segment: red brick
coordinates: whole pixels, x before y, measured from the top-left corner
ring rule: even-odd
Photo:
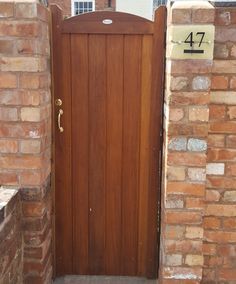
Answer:
[[[39,154],[41,151],[41,144],[40,140],[32,139],[28,140],[21,140],[20,143],[20,152],[26,154]]]
[[[202,219],[201,213],[197,212],[193,212],[183,211],[181,212],[166,212],[166,220],[165,220],[167,224],[197,224],[201,223]]]
[[[16,3],[15,10],[15,14],[16,18],[21,18],[19,19],[28,18],[35,18],[37,15],[37,4],[35,3]]]
[[[38,36],[40,32],[38,23],[34,22],[25,22],[10,21],[12,22],[4,21],[6,22],[1,21],[0,24],[0,36],[11,36],[34,37]]]
[[[71,17],[71,1],[57,0],[50,0],[49,3],[50,4],[54,3],[58,5],[60,7],[61,7],[63,13],[63,17]]]
[[[236,232],[232,232],[214,231],[205,231],[205,236],[206,240],[210,242],[223,243],[235,243],[236,241]]]
[[[236,122],[214,122],[210,123],[210,132],[219,133],[225,133],[232,134],[230,133],[234,134],[236,131]]]
[[[0,107],[0,121],[17,121],[18,119],[18,115],[17,110],[16,108],[4,107]]]
[[[234,257],[236,254],[236,246],[233,244],[226,244],[222,245],[218,245],[218,254],[226,257]]]
[[[226,107],[221,105],[210,105],[209,108],[209,112],[210,120],[221,120],[225,118],[226,111]]]
[[[236,189],[236,180],[224,177],[213,177],[208,176],[207,179],[207,186],[210,188],[217,188],[232,189]]]
[[[203,273],[203,278],[202,283],[206,282],[204,283],[214,284],[214,282],[216,278],[216,274],[214,270],[210,269],[208,269],[204,268]]]
[[[209,267],[222,266],[223,264],[223,257],[217,256],[209,256],[205,262],[204,264]]]
[[[212,162],[217,161],[217,162],[222,161],[236,161],[236,149],[209,149],[208,152],[208,160]]]
[[[36,244],[34,245],[39,245],[38,241],[42,239],[40,238],[45,235],[41,232],[44,230],[47,223],[48,217],[46,212],[44,215],[45,216],[40,217],[30,218],[23,218],[22,222],[23,230],[25,235],[24,237],[25,243],[31,245]],[[37,237],[38,235],[38,239]]]
[[[14,44],[13,40],[2,40],[1,38],[0,43],[0,53],[5,54],[12,54],[13,52]]]
[[[236,279],[236,270],[234,269],[220,269],[219,272],[219,278],[220,280],[224,280],[231,281],[229,280],[235,281]]]
[[[48,9],[45,9],[45,7],[39,4],[37,4],[37,18],[41,20],[46,22],[46,23],[50,22],[50,13]],[[69,0],[68,3],[69,1],[68,5],[70,5],[71,4]],[[51,3],[51,1],[48,2]],[[59,5],[60,7],[62,6],[60,5]],[[62,1],[65,2],[67,1]],[[54,3],[56,3],[55,1]]]
[[[172,11],[171,18],[171,22],[174,24],[190,24],[191,22],[191,11],[187,9],[173,9]]]
[[[208,92],[182,92],[178,93],[174,92],[176,93],[172,93],[169,98],[169,104],[175,106],[195,105],[204,105],[208,104],[210,100],[210,96]]]
[[[232,218],[227,218],[223,220],[223,227],[229,229],[236,229],[236,218],[234,217]],[[236,252],[235,255],[236,257]]]
[[[51,232],[51,226],[49,222],[47,222],[47,217],[46,213],[43,217],[37,218],[27,218],[23,219],[24,230],[23,235],[24,244],[28,246],[34,246],[32,247],[41,246]]]
[[[203,196],[205,193],[205,186],[201,184],[188,183],[184,182],[168,182],[167,184],[167,188],[166,190],[167,194],[179,194],[188,195],[199,196]]]
[[[236,76],[235,76],[231,78],[230,83],[230,88],[232,89],[236,89]]]
[[[39,100],[43,99],[44,96],[42,92],[32,90],[30,91],[24,90],[26,91],[19,90],[13,91],[4,91],[0,92],[0,104],[3,105],[21,105],[26,106],[30,105],[35,106],[39,105],[41,101]]]
[[[19,175],[21,184],[25,186],[34,186],[41,185],[42,183],[42,175],[40,171],[33,170],[35,171],[21,171]]]
[[[168,239],[182,239],[183,235],[184,237],[185,227],[181,226],[171,226],[167,225],[165,229],[165,238]]]
[[[209,108],[207,107],[191,107],[193,106],[189,107],[189,120],[193,122],[197,122],[198,121],[203,122],[207,122],[209,119]]]
[[[203,224],[204,228],[209,229],[217,229],[219,228],[221,223],[219,218],[213,217],[205,217],[204,220]]]
[[[9,3],[4,2],[0,3],[0,17],[2,18],[13,17],[14,15],[14,3]]]
[[[224,147],[225,145],[225,137],[224,135],[210,134],[208,136],[208,147]]]
[[[235,269],[236,267],[236,256],[232,257],[224,257],[223,267],[225,268],[232,269],[232,268]]]
[[[216,9],[216,17],[215,22],[217,25],[221,25],[225,26],[226,24],[226,26],[230,24],[231,22],[231,16],[230,12],[229,12],[225,10],[220,9]]]
[[[195,166],[205,166],[206,164],[206,156],[205,154],[193,153],[169,153],[168,156],[168,165],[176,165]]]
[[[216,253],[216,245],[214,244],[203,244],[203,254],[206,255],[215,255]]]
[[[38,51],[37,50],[38,45],[36,41],[31,39],[19,39],[16,44],[17,48],[18,55],[19,54],[34,54]]]
[[[169,111],[169,120],[172,121],[176,122],[182,120],[184,117],[184,110],[180,108],[170,108]]]
[[[8,89],[16,88],[17,84],[17,76],[14,74],[5,72],[1,72],[0,75],[0,88],[10,88]]]
[[[17,173],[13,172],[0,172],[0,184],[3,185],[17,185],[18,183],[18,178]]]
[[[38,217],[43,216],[44,213],[46,209],[45,203],[43,202],[23,202],[22,205],[22,211],[24,216],[27,217]]]
[[[206,215],[221,216],[229,217],[234,216],[236,217],[236,205],[224,205],[212,204],[208,204],[206,208]]]
[[[185,74],[195,74],[193,73],[200,74],[207,74],[211,72],[212,64],[213,63],[209,60],[172,60],[171,63],[171,73],[172,75]]]
[[[183,253],[181,254],[190,253],[198,253],[202,252],[202,242],[197,240],[169,240],[165,242],[166,252],[167,253]]]
[[[231,106],[233,107],[229,107],[228,106],[227,111],[228,109],[227,114],[229,118],[230,119],[236,119],[236,106]]]
[[[214,73],[220,74],[224,74],[226,71],[229,74],[233,74],[235,73],[236,61],[236,60],[214,60],[212,71]],[[221,38],[223,41],[227,41],[227,40],[224,33],[223,35],[222,33]],[[236,38],[235,30],[233,29],[232,29],[232,32]]]
[[[220,196],[221,197],[219,192],[215,190],[207,190],[206,193],[206,201],[213,202],[217,202],[220,200]]]
[[[200,9],[193,9],[192,12],[192,23],[210,23],[214,23],[215,17],[215,10],[213,9],[204,9],[198,8]]]
[[[46,255],[51,244],[51,234],[49,234],[47,238],[42,244],[41,246],[34,247],[30,247],[26,246],[24,250],[24,257],[36,259],[43,259]]]
[[[22,138],[26,139],[27,138],[40,138],[45,132],[45,122],[37,123],[31,124],[33,123],[15,123],[14,125],[11,123],[6,123],[0,123],[0,137],[3,138],[7,137]]]
[[[46,59],[41,57],[35,57],[33,56],[29,57],[25,56],[19,57],[6,57],[6,56],[1,58],[1,67],[2,71],[6,71],[15,72],[15,71],[20,72],[35,72],[44,71],[46,67],[45,65],[46,61]]]
[[[185,180],[186,175],[186,171],[185,167],[168,167],[167,170],[167,177],[169,181],[173,180],[174,181],[181,181]]]
[[[186,198],[186,208],[190,209],[199,210],[204,209],[205,205],[205,203],[203,199],[197,198]],[[203,188],[204,194],[205,192],[205,185]]]
[[[18,141],[14,140],[10,140],[6,139],[2,140],[1,138],[0,143],[0,153],[16,153],[18,150]]]
[[[20,77],[19,84],[20,88],[33,89],[38,89],[40,85],[40,75],[39,75],[36,73],[32,73],[26,74],[28,73],[23,73]]]
[[[228,77],[224,76],[212,76],[212,81],[211,79],[212,83],[211,88],[215,90],[223,90],[228,88]]]
[[[40,260],[29,259],[25,259],[24,262],[23,271],[24,275],[30,274],[28,275],[42,275],[43,272],[48,261],[49,257],[49,255],[50,251],[44,258],[39,261]],[[33,283],[35,283],[34,281]]]
[[[214,58],[217,59],[224,59],[228,58],[229,54],[229,48],[226,43],[222,44],[218,43],[215,42],[214,49]]]
[[[208,135],[208,125],[207,123],[201,124],[190,124],[192,123],[181,124],[181,127],[179,124],[171,123],[169,125],[168,134],[171,136],[177,136],[184,135],[191,136],[204,137]]]
[[[236,176],[236,164],[227,164],[226,169],[226,175],[229,176]]]
[[[30,156],[21,157],[15,156],[8,156],[4,157],[0,157],[0,167],[3,169],[36,169],[41,168],[42,164],[41,158],[40,157]]]
[[[188,89],[189,87],[190,82],[190,78],[183,76],[177,76],[179,77],[175,76],[177,77],[171,77],[171,85],[170,87],[171,91],[183,91]]]

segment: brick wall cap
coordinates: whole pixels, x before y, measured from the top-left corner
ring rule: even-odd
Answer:
[[[213,5],[207,1],[205,0],[202,0],[198,1],[178,1],[173,3],[172,9],[214,9]]]
[[[18,190],[17,188],[11,188],[2,186],[1,188],[0,186],[0,206],[3,206],[7,205],[8,202],[17,194]]]
[[[14,208],[15,206],[15,198],[19,191],[17,188],[12,188],[1,186],[0,189],[0,225],[8,215],[9,213],[12,209],[12,204]]]
[[[2,1],[0,0],[0,3],[18,3],[22,4],[27,3],[41,3],[40,0],[13,0],[15,1],[11,0],[4,0]]]

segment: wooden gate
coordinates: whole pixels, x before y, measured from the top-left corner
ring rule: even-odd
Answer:
[[[55,176],[55,259],[56,275],[74,274],[89,275],[119,275],[157,277],[158,255],[160,192],[160,164],[161,142],[162,96],[164,61],[165,8],[161,7],[157,10],[155,22],[129,14],[114,12],[100,12],[90,13],[62,20],[61,10],[55,5],[51,6],[52,15],[53,65],[54,88],[54,139],[55,149],[54,154]]]

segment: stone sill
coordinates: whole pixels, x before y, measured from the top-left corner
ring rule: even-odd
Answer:
[[[18,189],[14,188],[0,187],[0,225],[13,210],[14,210],[16,202],[17,202],[18,198]]]

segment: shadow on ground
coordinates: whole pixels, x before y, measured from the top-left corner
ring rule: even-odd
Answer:
[[[97,276],[64,276],[66,277],[61,277],[56,279],[53,284],[157,284],[157,280],[148,280],[143,278],[127,277],[117,277]]]

